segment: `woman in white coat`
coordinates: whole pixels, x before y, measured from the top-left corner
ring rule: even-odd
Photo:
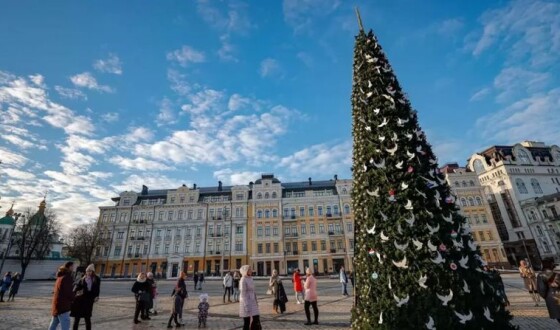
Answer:
[[[245,265],[240,268],[240,272],[242,276],[239,286],[240,294],[240,308],[239,313],[243,320],[244,321],[243,330],[261,330],[259,311],[256,293],[252,275],[252,271],[251,266]]]

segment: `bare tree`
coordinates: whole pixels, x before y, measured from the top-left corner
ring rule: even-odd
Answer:
[[[56,218],[56,214],[51,209],[41,209],[37,212],[30,208],[24,210],[24,216],[19,218],[16,224],[16,228],[14,234],[14,246],[16,249],[16,253],[21,265],[21,276],[24,278],[26,270],[32,259],[44,259],[50,252],[52,242],[57,239],[59,233]]]
[[[81,265],[88,265],[92,262],[94,253],[97,247],[104,244],[105,240],[101,235],[99,228],[96,223],[85,223],[73,229],[70,234],[65,237],[65,244],[68,250],[68,254],[69,256],[79,260]]]

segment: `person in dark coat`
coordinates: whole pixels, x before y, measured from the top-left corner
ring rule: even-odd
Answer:
[[[276,283],[275,294],[275,299],[274,304],[280,312],[282,315],[286,310],[286,304],[288,301],[287,295],[284,287],[282,282],[279,278]]]
[[[79,328],[80,318],[85,318],[86,330],[91,330],[91,317],[94,303],[97,302],[100,292],[100,278],[95,273],[95,268],[93,263],[86,268],[85,274],[75,285],[73,290],[75,294],[75,298],[72,304],[71,312],[70,316],[74,317],[74,321],[73,330],[77,330]]]
[[[149,282],[147,282],[146,274],[142,272],[138,276],[131,290],[135,295],[136,304],[134,316],[134,323],[137,324],[141,322],[137,319],[140,314],[143,320],[150,320],[147,307],[148,306],[151,294],[151,286]]]
[[[48,330],[57,330],[59,323],[62,330],[70,330],[70,312],[72,303],[74,299],[73,284],[72,274],[73,270],[73,262],[69,261],[63,266],[58,269],[56,282],[55,282],[51,309],[52,319]]]
[[[202,285],[204,281],[204,274],[202,273],[199,274],[198,283],[198,290],[202,290]]]
[[[12,282],[12,276],[11,272],[7,272],[2,280],[0,288],[0,302],[4,302],[4,295],[6,291],[8,291],[9,288]]]
[[[197,286],[199,279],[199,277],[198,272],[196,272],[193,277],[194,285],[194,290],[198,289],[197,288]]]
[[[560,268],[556,268],[552,269],[554,265],[550,262],[543,261],[543,271],[537,276],[537,290],[539,294],[545,301],[548,312],[551,319],[555,319],[560,323]]]
[[[10,288],[8,292],[9,294],[7,302],[8,301],[14,301],[15,294],[16,295],[17,295],[21,281],[21,276],[19,273],[15,273],[13,279],[12,277],[12,282],[10,286]]]
[[[184,302],[188,295],[187,289],[185,281],[186,275],[184,272],[180,272],[180,274],[175,287],[172,294],[173,298],[172,306],[172,310],[170,318],[168,322],[168,328],[171,328],[171,322],[174,321],[177,327],[184,325],[182,318],[182,314],[183,310]]]

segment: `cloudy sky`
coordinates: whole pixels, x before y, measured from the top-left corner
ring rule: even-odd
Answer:
[[[5,2],[0,13],[0,161],[0,203],[4,211],[14,199],[20,208],[37,205],[47,190],[49,203],[67,226],[96,218],[98,205],[110,205],[110,198],[124,190],[139,190],[143,183],[152,188],[175,188],[182,184],[215,185],[219,179],[226,184],[246,184],[265,172],[273,172],[284,181],[350,177],[351,155],[351,112],[350,103],[353,43],[357,25],[352,5],[360,6],[365,27],[374,29],[438,154],[441,163],[455,161],[463,165],[469,155],[490,145],[512,143],[528,139],[560,144],[560,4],[556,1],[421,1],[411,0],[346,2],[341,0],[207,1],[187,1],[89,2],[63,1]]]

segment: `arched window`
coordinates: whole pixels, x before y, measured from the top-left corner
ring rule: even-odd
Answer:
[[[339,208],[336,204],[334,207],[333,205],[333,213],[336,215],[340,214],[339,213]]]
[[[326,208],[326,212],[327,216],[331,216],[332,215],[331,210],[331,206],[327,206]]]
[[[530,158],[528,154],[524,150],[518,149],[516,153],[518,158],[518,161],[523,164],[529,164],[530,162]]]
[[[480,196],[476,196],[476,205],[482,205],[482,200]]]
[[[463,206],[467,206],[467,202],[466,198],[461,198],[461,205]]]
[[[262,199],[262,193],[258,192],[260,193],[257,193],[257,199]]]
[[[290,213],[291,216],[294,217],[296,216],[295,212],[295,208],[291,208]]]
[[[539,236],[543,236],[543,232],[540,226],[536,226],[537,233]]]
[[[469,185],[472,186],[470,187],[475,186],[475,182],[472,180],[470,180]]]
[[[531,184],[533,189],[536,194],[542,194],[543,192],[539,183],[537,179],[533,178],[532,180],[531,178]]]
[[[350,214],[350,206],[347,204],[345,204],[344,207],[344,213],[346,214]]]
[[[474,161],[473,165],[475,172],[479,174],[484,172],[485,170],[485,168],[482,161],[479,159],[478,159]]]
[[[547,241],[543,240],[542,242],[544,251],[547,253],[550,253],[550,249],[549,245]]]
[[[270,210],[266,209],[265,212],[265,218],[270,218]]]
[[[521,178],[517,178],[516,180],[516,184],[517,188],[521,195],[522,194],[528,194],[528,191],[524,182]]]
[[[273,209],[272,212],[272,214],[274,218],[278,217],[278,211],[277,209]]]
[[[266,192],[264,196],[265,199],[269,199],[270,196],[268,192]]]
[[[460,183],[457,181],[455,181],[454,184],[455,187],[460,187]]]
[[[263,214],[262,210],[258,210],[257,213],[257,218],[262,218]]]
[[[462,181],[462,187],[467,187],[467,185],[466,181]]]
[[[471,197],[469,197],[468,200],[470,206],[474,206],[475,205],[474,203],[474,199]]]
[[[272,197],[273,199],[277,198],[277,193],[276,192],[272,192]]]

